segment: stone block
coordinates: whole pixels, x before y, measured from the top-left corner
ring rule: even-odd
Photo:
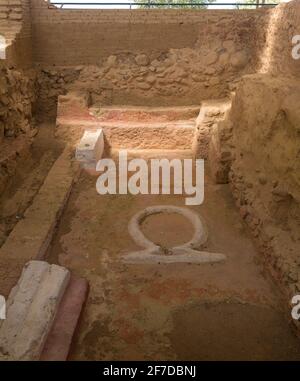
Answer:
[[[22,14],[15,12],[9,14],[9,19],[14,20],[21,20],[22,18]]]
[[[5,12],[0,12],[0,19],[7,19],[8,18],[8,14]]]
[[[102,129],[98,129],[94,131],[85,131],[76,149],[76,159],[82,163],[91,164],[96,164],[97,161],[101,159],[104,151],[104,138]]]
[[[24,268],[21,276],[17,284],[12,290],[8,298],[7,305],[7,317],[2,323],[0,329],[0,358],[4,360],[38,360],[40,356],[56,315],[56,313],[70,278],[70,274],[68,270],[62,267],[39,261],[30,261]]]

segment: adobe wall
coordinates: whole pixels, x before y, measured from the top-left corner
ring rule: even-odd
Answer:
[[[30,6],[30,0],[0,0],[0,34],[5,37],[7,46],[6,55],[7,62],[10,66],[14,66],[20,68],[27,68],[32,66],[32,48],[31,29]]]
[[[0,61],[0,142],[2,142],[7,138],[15,138],[22,134],[26,134],[31,131],[33,115],[32,110],[36,95],[35,92],[35,73],[32,68],[33,64],[32,59],[32,49],[30,9],[30,0],[0,0],[0,35],[4,37],[6,41],[6,58]]]
[[[43,69],[40,73],[40,98],[45,108],[54,108],[57,96],[66,92],[70,87],[90,90],[94,102],[110,104],[163,105],[180,105],[197,104],[204,99],[225,97],[235,86],[235,82],[244,74],[254,72],[259,64],[259,55],[265,39],[265,25],[270,14],[268,10],[255,10],[251,11],[166,9],[142,10],[64,10],[50,7],[42,0],[31,0],[31,7],[34,61]],[[77,78],[76,82],[70,81],[70,77]]]
[[[275,9],[243,10],[190,10],[186,9],[118,10],[75,10],[57,9],[43,0],[0,0],[0,33],[6,37],[9,44],[7,51],[7,65],[21,69],[33,66],[37,67],[39,99],[44,110],[55,113],[57,96],[65,93],[70,89],[82,89],[91,92],[93,102],[108,104],[177,105],[197,104],[205,99],[226,97],[234,89],[242,76],[255,72],[282,73],[294,75],[299,74],[299,66],[290,57],[291,39],[299,23],[299,12],[295,11],[297,3],[289,3]],[[272,33],[267,34],[268,27]]]
[[[208,48],[220,49],[224,41],[233,39],[236,45],[252,51],[256,44],[256,36],[253,32],[266,14],[266,10],[252,11],[200,10],[157,9],[147,10],[143,9],[127,10],[85,10],[49,9],[48,5],[42,0],[31,0],[32,7],[33,43],[36,61],[44,64],[67,65],[77,65],[98,64],[111,55],[123,53],[139,54],[160,54],[172,49],[195,48],[202,51],[202,55],[206,54]]]

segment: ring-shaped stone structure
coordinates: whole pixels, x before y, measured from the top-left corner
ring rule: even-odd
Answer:
[[[225,260],[226,256],[224,254],[216,253],[212,253],[204,251],[198,251],[206,241],[208,237],[207,231],[199,215],[189,209],[170,205],[158,205],[148,207],[134,215],[130,221],[128,228],[129,233],[137,245],[143,247],[145,250],[127,254],[123,256],[123,261],[129,263],[177,263],[175,262],[200,263],[217,262]],[[160,214],[161,213],[165,213],[170,214],[177,213],[187,218],[192,224],[194,228],[194,234],[191,240],[181,245],[168,249],[166,254],[159,245],[157,245],[145,237],[140,228],[143,221],[150,215]]]
[[[194,235],[190,241],[182,245],[176,247],[174,248],[183,249],[188,248],[192,249],[195,248],[199,248],[206,242],[207,238],[207,233],[201,220],[199,216],[194,212],[190,210],[185,208],[168,205],[159,205],[157,206],[152,206],[148,207],[134,215],[130,221],[128,229],[131,236],[137,245],[150,249],[157,249],[161,248],[145,237],[145,236],[140,229],[142,223],[148,216],[162,213],[169,214],[177,213],[187,218],[192,224],[194,228]]]

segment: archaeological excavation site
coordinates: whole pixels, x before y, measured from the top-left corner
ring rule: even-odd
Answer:
[[[126,8],[76,5],[45,0],[0,0],[0,361],[219,361],[300,361],[300,1],[248,2],[255,6],[224,6],[200,5],[154,6],[136,1]]]

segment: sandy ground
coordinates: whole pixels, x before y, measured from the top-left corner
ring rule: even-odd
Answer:
[[[137,212],[150,205],[166,204],[184,207],[184,198],[178,195],[136,196],[127,195],[103,196],[98,195],[95,188],[96,178],[84,172],[74,187],[49,253],[49,261],[69,268],[76,274],[87,278],[90,284],[90,293],[70,358],[74,360],[160,360],[172,359],[209,360],[241,359],[250,360],[300,360],[300,344],[294,335],[281,308],[283,304],[275,286],[263,274],[258,255],[235,208],[227,185],[213,185],[207,177],[204,204],[193,208],[205,221],[210,235],[205,250],[227,254],[228,259],[224,263],[197,265],[183,264],[151,265],[147,264],[125,265],[120,260],[121,255],[137,249],[127,230],[129,220]],[[188,221],[170,215],[150,217],[143,223],[143,231],[149,238],[169,246],[189,240],[191,232]]]

